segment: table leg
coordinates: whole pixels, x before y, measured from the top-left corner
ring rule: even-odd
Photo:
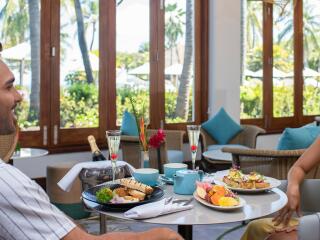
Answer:
[[[178,233],[186,240],[192,240],[192,238],[193,226],[191,225],[178,225]]]
[[[99,213],[100,229],[100,234],[105,234],[106,232],[106,216],[103,214]]]

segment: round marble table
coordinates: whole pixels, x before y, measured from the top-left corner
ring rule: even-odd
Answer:
[[[235,222],[249,220],[262,217],[276,212],[285,206],[287,202],[286,194],[277,188],[276,188],[270,191],[257,194],[240,194],[238,195],[246,201],[246,205],[241,209],[234,211],[218,211],[203,205],[194,199],[192,202],[194,208],[190,210],[180,212],[142,220],[135,220],[138,221],[159,224],[167,224],[178,225],[178,232],[187,240],[192,238],[192,225],[211,224],[217,224]],[[90,209],[105,215],[121,219],[130,220],[123,216],[123,213],[116,212],[102,211],[99,204],[83,199],[84,204]],[[174,198],[181,199],[188,199],[192,196],[173,194],[173,187],[168,184],[165,188],[165,197],[173,196]]]
[[[48,155],[48,151],[44,149],[32,148],[21,148],[19,152],[15,152],[11,158],[14,160],[22,159],[26,158],[30,158],[41,157],[47,155]]]

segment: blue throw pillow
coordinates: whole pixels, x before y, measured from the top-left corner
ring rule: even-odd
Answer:
[[[221,108],[217,114],[212,118],[202,124],[202,128],[214,139],[215,139],[218,144],[226,144],[236,135],[241,131],[242,131],[242,127],[237,123],[228,115],[224,109],[225,108]]]
[[[138,132],[137,124],[134,115],[126,110],[123,115],[121,129],[121,133],[122,135],[137,136],[139,135]]]
[[[308,125],[298,128],[286,128],[280,138],[277,148],[279,150],[287,150],[304,149],[308,148],[315,140],[318,136],[320,133],[320,127],[309,125]]]

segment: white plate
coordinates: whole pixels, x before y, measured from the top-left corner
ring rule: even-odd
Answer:
[[[271,184],[270,185],[270,186],[266,188],[253,189],[249,189],[239,188],[232,187],[223,182],[223,177],[228,175],[229,171],[230,170],[224,170],[226,171],[221,171],[217,172],[214,176],[215,183],[220,185],[224,185],[225,186],[231,190],[235,191],[240,192],[252,193],[261,192],[272,189],[273,188],[279,187],[281,185],[281,181],[280,181],[277,179],[265,176],[265,181]]]
[[[198,196],[196,192],[196,190],[193,195],[196,200],[202,204],[214,209],[219,210],[225,211],[229,211],[236,210],[243,207],[246,203],[244,199],[240,198],[239,199],[240,202],[238,206],[232,206],[228,207],[222,206],[218,206],[211,204]]]

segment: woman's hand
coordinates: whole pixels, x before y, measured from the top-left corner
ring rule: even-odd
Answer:
[[[282,223],[286,226],[287,226],[294,212],[296,212],[299,217],[301,216],[300,211],[300,197],[299,186],[288,186],[287,194],[288,200],[288,201],[285,207],[279,211],[277,215],[273,220],[275,222],[275,226],[277,226]]]

